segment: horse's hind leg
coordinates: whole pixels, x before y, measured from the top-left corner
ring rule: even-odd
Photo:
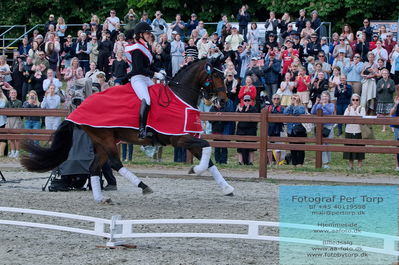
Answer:
[[[116,145],[114,145],[114,146],[107,149],[109,157],[110,162],[110,166],[120,174],[127,179],[134,185],[142,189],[142,191],[143,195],[153,193],[152,189],[145,184],[132,172],[125,167],[123,165],[121,161],[120,160],[118,151]]]

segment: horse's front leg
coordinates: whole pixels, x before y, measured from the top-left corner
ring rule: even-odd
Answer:
[[[95,157],[90,166],[90,179],[91,187],[93,195],[95,201],[99,203],[108,203],[112,202],[110,198],[105,198],[102,193],[101,189],[100,178],[101,169],[103,165],[106,161],[107,159],[107,155],[103,149],[95,146]]]
[[[196,138],[189,136],[181,137],[177,143],[179,147],[184,147],[191,151],[194,156],[200,160],[199,165],[194,166],[190,169],[189,174],[194,174],[201,175],[207,168],[218,185],[222,190],[224,195],[231,196],[233,195],[234,189],[231,185],[228,184],[210,158],[212,153],[212,150],[209,144],[206,140]]]

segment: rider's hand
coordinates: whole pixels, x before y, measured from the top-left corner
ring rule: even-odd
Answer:
[[[158,79],[159,80],[164,80],[165,79],[165,75],[160,72],[155,72],[154,74],[154,78]]]

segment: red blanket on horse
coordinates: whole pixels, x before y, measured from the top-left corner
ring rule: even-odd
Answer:
[[[136,95],[130,83],[124,85],[112,87],[102,92],[94,94],[89,97],[74,111],[66,119],[77,124],[108,128],[115,127],[120,127],[138,129],[139,125],[139,110],[141,102]],[[200,118],[200,112],[196,109],[184,102],[173,93],[170,88],[162,84],[156,84],[149,88],[151,103],[150,111],[147,122],[147,126],[162,134],[177,135],[201,133],[202,129]]]

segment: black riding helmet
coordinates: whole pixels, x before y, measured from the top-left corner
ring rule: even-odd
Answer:
[[[134,29],[135,34],[137,35],[141,33],[147,32],[151,32],[153,31],[151,26],[147,23],[145,22],[142,22],[138,23]]]

